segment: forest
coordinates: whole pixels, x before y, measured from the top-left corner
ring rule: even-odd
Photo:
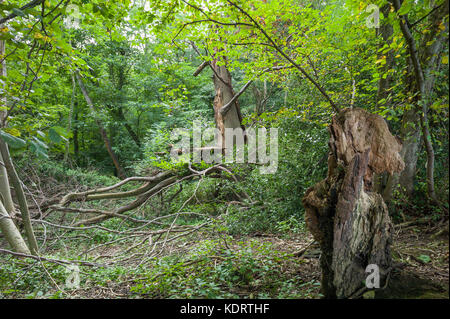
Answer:
[[[449,299],[449,2],[443,0],[51,0],[0,0],[0,299]]]

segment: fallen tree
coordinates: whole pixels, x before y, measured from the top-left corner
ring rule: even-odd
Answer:
[[[152,170],[149,176],[137,176],[124,179],[114,185],[74,192],[70,192],[38,202],[34,200],[33,212],[31,220],[44,246],[51,246],[66,236],[86,238],[95,243],[94,237],[97,232],[111,235],[112,240],[88,247],[73,258],[102,260],[102,265],[107,266],[119,263],[127,263],[141,264],[150,259],[160,255],[173,248],[174,243],[187,236],[191,236],[223,217],[189,210],[189,205],[198,200],[198,191],[203,181],[210,178],[228,180],[235,183],[238,179],[225,165],[219,164],[202,169],[189,165],[185,167],[174,170]],[[243,205],[251,198],[243,191],[233,191],[236,196],[231,199],[229,205]],[[163,194],[170,194],[164,201],[173,205],[169,212],[162,214],[159,208],[152,205],[163,200]],[[121,243],[123,246],[126,242],[127,248],[111,255],[102,253],[108,247],[113,247]],[[183,197],[174,200],[188,184],[192,184],[190,193],[184,192]],[[185,224],[179,220],[196,219],[194,224]],[[103,222],[115,218],[119,223],[108,224]],[[28,193],[33,199],[38,194]],[[16,216],[17,222],[21,222],[20,217]],[[122,229],[123,222],[128,224]]]

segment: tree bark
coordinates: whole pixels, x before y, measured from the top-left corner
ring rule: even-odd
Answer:
[[[267,103],[268,96],[267,93],[267,80],[263,80],[263,88],[262,92],[257,86],[255,82],[252,88],[253,88],[253,94],[255,98],[256,101],[255,106],[255,113],[259,115],[263,113],[265,111]]]
[[[380,279],[384,280],[391,269],[391,261],[390,249],[392,228],[387,208],[380,194],[372,191],[374,174],[399,172],[405,167],[400,155],[401,145],[391,134],[383,118],[358,108],[352,109],[348,108],[335,115],[329,128],[330,136],[329,146],[328,173],[327,178],[307,190],[303,199],[305,210],[305,218],[308,228],[319,243],[322,251],[320,262],[322,270],[322,292],[326,298],[348,298],[360,289],[366,277],[365,270],[368,264],[376,264],[380,271]]]
[[[439,69],[441,60],[440,59],[442,48],[445,38],[444,34],[440,29],[440,25],[444,16],[448,14],[448,2],[445,2],[436,10],[431,13],[428,18],[431,23],[431,28],[422,39],[422,43],[418,48],[425,48],[423,52],[419,52],[405,17],[401,17],[400,23],[403,35],[407,39],[409,52],[408,62],[408,70],[405,83],[409,84],[407,91],[408,94],[413,94],[418,90],[420,94],[415,99],[416,108],[405,111],[402,120],[402,124],[400,135],[403,142],[403,148],[401,152],[405,165],[405,169],[402,173],[389,176],[385,189],[383,191],[383,197],[387,202],[391,200],[393,192],[399,184],[401,188],[400,191],[405,192],[407,196],[411,197],[413,195],[417,161],[420,150],[421,141],[420,137],[422,136],[427,154],[427,186],[428,196],[434,201],[436,201],[436,196],[434,188],[434,151],[428,126],[428,121],[427,114],[431,96],[433,92],[435,77],[434,72]],[[399,2],[392,1],[397,11],[399,7]]]
[[[414,190],[414,181],[416,174],[416,169],[418,157],[420,151],[421,133],[419,125],[419,116],[415,109],[410,109],[404,112],[402,120],[402,126],[400,131],[400,135],[403,142],[402,149],[400,153],[405,164],[405,169],[399,174],[395,173],[389,176],[385,187],[382,192],[383,198],[386,202],[390,202],[392,198],[394,190],[400,185],[400,191],[410,197],[412,197]]]
[[[218,128],[222,136],[222,148],[225,144],[225,128],[245,128],[241,125],[242,117],[237,98],[225,114],[220,113],[221,108],[234,98],[234,91],[233,91],[231,74],[225,65],[218,65],[218,59],[214,59],[211,64],[214,72],[213,79],[215,90],[215,97],[213,103],[216,127]]]
[[[14,188],[17,200],[18,201],[22,218],[22,221],[24,225],[30,250],[32,254],[38,254],[39,251],[37,241],[35,237],[31,222],[28,206],[21,182],[18,176],[11,158],[9,152],[7,144],[0,138],[0,152],[2,155],[3,161],[10,180]]]
[[[113,111],[114,117],[123,124],[127,131],[130,136],[138,147],[141,147],[141,143],[139,138],[131,126],[127,121],[123,112],[123,107],[121,106],[116,106],[117,109]]]
[[[6,240],[13,250],[20,253],[31,254],[25,242],[18,229],[11,218],[4,206],[0,198],[0,230],[4,235]]]
[[[123,112],[123,106],[122,104],[123,100],[122,95],[118,100],[116,105],[110,107],[113,117],[124,125],[128,133],[137,146],[141,148],[141,143],[138,136],[127,121]],[[109,75],[112,83],[117,91],[122,92],[127,80],[126,81],[127,72],[124,65],[115,65],[111,62],[109,65]],[[118,54],[125,58],[127,52],[118,49]],[[114,69],[117,68],[117,78],[115,75]]]

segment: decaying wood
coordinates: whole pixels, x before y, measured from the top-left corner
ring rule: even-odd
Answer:
[[[391,134],[387,125],[383,118],[375,114],[371,114],[361,109],[345,109],[333,118],[330,128],[330,147],[333,154],[338,161],[342,161],[342,166],[347,167],[357,153],[362,153],[369,149],[368,167],[364,179],[366,188],[372,187],[372,177],[373,173],[380,174],[384,172],[392,173],[402,171],[404,167],[404,163],[401,157],[400,153],[402,146],[400,142]]]
[[[218,145],[224,148],[225,142],[225,128],[243,128],[242,123],[242,117],[237,99],[235,99],[225,114],[221,114],[221,109],[231,101],[235,95],[232,86],[231,74],[225,65],[219,65],[217,60],[213,60],[211,64],[215,72],[213,79],[216,93],[213,104],[216,127],[220,132],[222,136],[222,145]]]
[[[401,144],[390,132],[383,118],[360,109],[344,109],[334,117],[329,127],[330,137],[329,146],[328,177],[307,190],[303,199],[306,213],[305,218],[308,228],[321,246],[322,290],[326,298],[347,298],[360,289],[367,275],[365,270],[368,264],[375,264],[379,267],[381,280],[385,279],[391,268],[390,244],[392,227],[386,206],[380,194],[371,191],[373,174],[399,172],[405,167],[400,155]]]

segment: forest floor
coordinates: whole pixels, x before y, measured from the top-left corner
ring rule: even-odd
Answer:
[[[389,283],[389,289],[377,295],[377,298],[425,298],[449,298],[449,242],[448,233],[434,238],[434,233],[430,233],[428,226],[418,225],[410,225],[404,228],[395,227],[392,250],[396,266]],[[226,245],[232,250],[239,250],[240,244],[252,242],[253,248],[259,245],[270,247],[271,250],[288,257],[283,259],[280,271],[283,273],[282,278],[273,278],[284,280],[284,284],[280,285],[278,289],[284,290],[289,283],[298,285],[293,289],[287,289],[286,294],[281,294],[280,298],[320,298],[320,270],[319,261],[320,251],[317,243],[313,241],[311,235],[305,233],[287,237],[267,234],[260,234],[244,237],[236,236]],[[144,294],[138,295],[132,289],[141,278],[126,277],[118,281],[110,281],[104,286],[89,286],[71,291],[70,298],[160,298],[165,296],[152,296]],[[240,283],[231,289],[235,298],[257,298],[263,296],[258,293],[258,285]],[[256,261],[262,264],[266,263],[265,257],[255,253],[254,257]],[[194,249],[194,246],[184,247],[188,250]],[[256,275],[253,280],[259,281]],[[270,281],[264,284],[270,286]],[[176,281],[171,282],[176,285]]]
[[[174,242],[155,257],[143,259],[138,256],[149,249],[148,243],[132,236],[123,241],[116,235],[95,230],[83,230],[80,234],[64,230],[50,233],[50,229],[43,233],[48,242],[44,255],[55,259],[77,259],[83,256],[89,261],[110,262],[109,267],[80,267],[80,284],[78,288],[67,289],[67,270],[64,265],[33,260],[21,260],[5,254],[0,254],[0,298],[224,298],[278,298],[311,299],[321,298],[320,289],[321,272],[319,263],[320,249],[308,231],[300,229],[295,233],[288,231],[276,234],[256,233],[249,235],[229,235],[219,216],[215,216],[219,225],[203,228]],[[392,251],[395,267],[390,276],[387,288],[378,290],[375,298],[449,298],[449,243],[448,222],[438,223],[422,218],[396,224],[393,229]],[[47,199],[62,193],[70,186],[67,180],[64,186],[56,181],[42,184],[51,186],[51,190],[44,189]],[[119,227],[121,222],[111,219],[108,227]],[[188,224],[196,226],[196,220],[183,220]],[[110,263],[116,258],[126,262]],[[138,242],[137,250],[130,250]],[[89,254],[79,253],[90,250]],[[39,214],[32,210],[32,214]]]

